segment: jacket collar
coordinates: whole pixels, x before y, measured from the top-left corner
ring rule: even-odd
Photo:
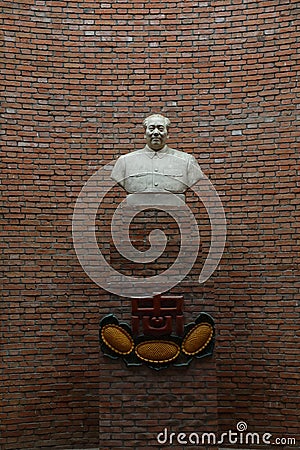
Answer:
[[[156,151],[152,150],[147,144],[144,149],[145,149],[147,156],[151,158],[151,159],[155,157],[156,156],[159,158],[163,158],[168,152],[169,151],[169,147],[166,145],[160,150]]]

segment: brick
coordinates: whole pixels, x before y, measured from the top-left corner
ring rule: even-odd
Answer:
[[[298,330],[296,325],[299,284],[299,200],[297,180],[299,120],[294,106],[299,102],[296,68],[299,64],[297,10],[292,2],[225,0],[214,2],[139,2],[75,2],[38,0],[3,4],[3,91],[1,208],[3,277],[1,318],[5,353],[1,382],[5,393],[1,409],[1,446],[4,450],[56,448],[146,448],[158,446],[155,437],[166,426],[172,426],[174,431],[227,431],[243,420],[248,423],[248,431],[270,431],[273,435],[296,436],[299,428],[296,402]],[[185,295],[186,317],[192,320],[203,309],[213,314],[217,323],[217,345],[212,360],[195,361],[188,369],[153,372],[146,368],[128,369],[119,361],[106,360],[98,349],[98,322],[103,315],[113,312],[124,321],[130,321],[129,301],[107,293],[90,280],[81,267],[74,252],[71,233],[73,208],[81,187],[100,166],[143,144],[141,121],[151,111],[162,111],[172,119],[171,145],[194,154],[219,193],[226,213],[228,227],[226,248],[218,269],[207,283],[199,285],[196,278],[203,261],[200,257],[191,272],[172,292]],[[147,268],[125,263],[111,244],[110,222],[113,211],[124,195],[115,187],[101,207],[101,235],[99,241],[107,255],[120,270],[152,274],[164,269],[176,258],[179,242],[169,242],[166,254]],[[174,238],[176,227],[166,216],[137,217],[131,232],[137,244],[149,234],[156,220]],[[211,236],[209,219],[203,206],[190,193],[186,198],[199,223],[203,256],[207,255]],[[102,426],[99,436],[99,412]]]

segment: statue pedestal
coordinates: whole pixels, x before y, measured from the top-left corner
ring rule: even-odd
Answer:
[[[167,430],[166,448],[182,449],[177,439],[180,432],[188,435],[197,434],[200,440],[203,433],[217,433],[217,393],[216,366],[214,357],[201,360],[196,360],[187,368],[177,368],[173,367],[157,372],[152,370],[145,366],[129,368],[117,361],[110,360],[101,356],[100,361],[100,448],[115,450],[117,448],[160,448],[161,441],[157,437]],[[211,444],[201,446],[201,448],[211,449],[215,448]]]
[[[167,439],[164,445],[177,449],[182,448],[180,432],[196,437],[195,433],[201,438],[202,433],[217,433],[217,387],[215,359],[213,355],[199,359],[193,359],[189,366],[181,367],[170,366],[158,371],[143,365],[127,367],[122,359],[111,360],[101,353],[100,362],[100,448],[114,449],[119,448],[160,448],[163,439]],[[164,271],[174,263],[180,249],[181,239],[179,230],[174,220],[167,213],[149,209],[138,214],[131,223],[130,236],[132,245],[141,251],[149,248],[148,236],[154,228],[162,229],[168,238],[165,250],[161,256],[151,263],[136,263],[128,260],[119,254],[111,239],[109,251],[109,262],[117,270],[126,275],[135,276],[154,276]],[[162,287],[163,295],[184,296],[184,316],[185,324],[194,321],[202,311],[214,316],[214,291],[212,282],[207,282],[204,286],[197,283],[203,262],[203,257],[200,249],[193,268],[183,280],[166,293]],[[109,301],[100,305],[100,316],[110,313],[116,314],[120,322],[131,324],[132,307],[130,298],[119,298],[111,294]],[[213,446],[205,443],[200,447],[212,450]]]

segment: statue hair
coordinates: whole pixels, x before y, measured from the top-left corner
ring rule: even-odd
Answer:
[[[143,121],[143,124],[144,128],[147,128],[149,119],[156,117],[162,119],[163,119],[165,127],[168,129],[171,123],[169,119],[166,117],[160,114],[153,114],[149,116]]]

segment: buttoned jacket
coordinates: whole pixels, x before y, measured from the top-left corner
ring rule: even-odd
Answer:
[[[143,149],[135,151],[121,156],[116,162],[112,172],[111,177],[117,182],[129,193],[154,192],[162,192],[183,193],[198,181],[204,177],[203,173],[194,157],[187,153],[170,148],[167,145],[162,149],[156,152],[146,145]]]

